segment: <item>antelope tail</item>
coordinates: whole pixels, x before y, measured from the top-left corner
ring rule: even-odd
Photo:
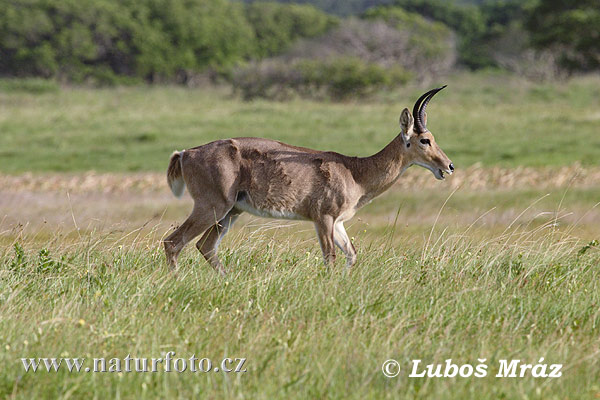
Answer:
[[[179,152],[175,151],[171,156],[167,172],[167,181],[170,188],[173,194],[177,197],[181,197],[185,189],[185,184],[182,173],[182,160],[184,151]]]

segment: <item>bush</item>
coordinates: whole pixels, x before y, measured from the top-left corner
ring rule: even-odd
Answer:
[[[124,0],[117,2],[110,0],[26,0],[20,1],[0,0],[0,71],[1,75],[56,77],[77,82],[91,80],[101,83],[114,83],[120,76],[139,77],[150,81],[171,80],[185,80],[190,75],[211,68],[226,68],[247,57],[253,41],[253,31],[243,15],[243,5],[222,0]]]
[[[534,81],[541,81],[561,79],[567,76],[566,72],[560,65],[560,53],[549,50],[543,50],[535,49],[530,47],[530,35],[521,24],[514,22],[503,28],[500,35],[491,36],[488,40],[491,55],[496,64],[502,68]]]
[[[300,72],[307,86],[314,86],[318,89],[324,87],[333,99],[343,99],[349,97],[362,97],[382,88],[402,85],[408,81],[410,74],[399,67],[386,69],[375,63],[369,63],[357,58],[339,58],[328,61],[312,60],[301,60],[296,67]]]
[[[402,85],[410,79],[423,81],[447,72],[453,66],[456,56],[453,33],[442,23],[433,23],[399,9],[379,8],[365,15],[366,20],[348,19],[337,27],[314,39],[306,39],[298,42],[288,51],[279,57],[264,60],[236,70],[231,79],[235,89],[246,99],[261,97],[273,99],[284,99],[296,94],[307,97],[341,99],[366,96],[382,88]]]
[[[322,34],[338,23],[337,19],[309,5],[293,4],[289,5],[272,2],[256,2],[247,6],[246,16],[254,31],[256,38],[256,48],[252,55],[256,58],[269,57],[280,53],[285,50],[296,40],[302,38],[311,38]]]
[[[361,20],[351,19],[345,21],[343,25],[314,40],[304,40],[295,45],[281,57],[291,63],[301,59],[307,59],[328,60],[334,58],[357,58],[369,63],[376,64],[387,69],[398,67],[410,72],[415,79],[422,81],[428,80],[435,76],[448,72],[454,64],[456,57],[452,32],[441,24],[432,24],[423,20],[423,28],[435,33],[429,36],[431,40],[421,38],[422,30],[405,27],[398,29],[383,21],[377,19]]]
[[[416,13],[432,20],[441,22],[455,31],[459,37],[458,47],[459,59],[462,64],[474,69],[489,66],[489,59],[486,54],[482,54],[480,44],[486,29],[485,20],[480,8],[474,5],[468,4],[461,4],[458,2],[442,0],[395,0],[394,4],[409,12]]]
[[[207,72],[226,75],[233,66],[250,59],[258,59],[276,54],[286,49],[297,39],[314,37],[325,32],[337,23],[337,19],[309,5],[290,5],[266,2],[259,2],[249,5],[227,0],[54,0],[0,0],[0,75],[19,77],[34,76],[77,82],[88,82],[102,85],[144,80],[151,82],[190,82],[199,74]]]
[[[446,73],[453,67],[457,59],[456,42],[453,32],[444,24],[440,22],[429,21],[417,14],[406,11],[398,7],[384,7],[371,8],[362,17],[371,21],[381,20],[386,22],[388,26],[393,27],[396,33],[380,38],[379,43],[371,47],[384,54],[375,54],[374,56],[380,58],[385,54],[391,63],[399,64],[409,70],[414,72],[418,79],[423,80],[430,79],[434,76]],[[382,29],[370,28],[360,33],[364,37],[369,37],[369,29],[376,33]],[[373,41],[376,35],[371,35],[369,40]]]
[[[289,63],[284,59],[271,60],[251,65],[238,71],[233,77],[232,82],[236,91],[240,92],[244,99],[248,100],[258,97],[279,100],[286,99],[294,95],[299,95],[305,97],[322,98],[327,97],[336,100],[341,100],[353,97],[363,97],[383,88],[402,85],[410,79],[410,73],[400,67],[387,68],[355,58],[346,57],[326,60],[304,59]]]
[[[211,69],[227,69],[250,55],[254,39],[252,28],[247,22],[243,13],[243,5],[225,0],[142,0],[129,0],[131,8],[144,16],[140,19],[144,22],[143,31],[136,35],[135,46],[143,51],[139,58],[138,73],[145,76],[172,77],[178,75],[185,80],[191,74]]]
[[[282,100],[290,97],[293,93],[301,91],[304,81],[299,71],[287,64],[274,60],[267,60],[260,63],[256,62],[241,68],[236,69],[230,78],[234,91],[240,93],[245,100],[250,100],[259,97],[277,100]]]
[[[539,1],[529,16],[526,26],[531,34],[533,44],[539,49],[561,52],[560,64],[571,71],[588,72],[600,69],[600,10],[597,0],[573,0],[569,1],[545,0]]]

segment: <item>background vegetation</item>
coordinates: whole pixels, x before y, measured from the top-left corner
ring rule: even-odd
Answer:
[[[282,99],[294,94],[312,97],[328,96],[337,99],[366,96],[383,87],[399,86],[410,80],[428,82],[456,68],[503,68],[536,79],[555,78],[573,73],[596,71],[599,66],[600,11],[593,0],[561,2],[550,0],[491,0],[475,3],[435,0],[357,1],[353,2],[317,1],[294,4],[261,1],[244,3],[222,0],[151,0],[114,2],[109,0],[0,0],[0,75],[7,77],[40,77],[75,83],[107,84],[145,82],[173,82],[192,85],[217,79],[229,81],[247,99],[259,96]],[[326,71],[321,74],[314,73],[322,68]]]

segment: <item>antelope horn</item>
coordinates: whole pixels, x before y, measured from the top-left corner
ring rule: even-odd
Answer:
[[[421,96],[416,102],[413,108],[413,116],[415,120],[415,129],[417,133],[422,133],[427,131],[426,127],[424,123],[425,110],[428,103],[435,94],[445,88],[447,85],[442,86],[442,87],[430,90]]]

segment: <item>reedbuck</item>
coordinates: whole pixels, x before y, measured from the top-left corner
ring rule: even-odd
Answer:
[[[168,184],[175,196],[180,197],[186,186],[194,202],[193,211],[186,221],[163,241],[168,262],[172,270],[176,268],[178,255],[186,244],[204,232],[196,246],[209,263],[222,275],[226,271],[216,255],[220,241],[241,213],[246,212],[263,217],[313,221],[326,265],[335,262],[335,244],[346,254],[348,268],[356,262],[356,251],[345,230],[343,223],[353,217],[357,210],[388,189],[410,165],[416,164],[431,170],[436,178],[442,180],[445,174],[452,174],[454,168],[451,161],[436,143],[432,134],[426,128],[427,117],[425,111],[428,101],[446,86],[426,92],[415,103],[412,114],[406,107],[399,117],[401,132],[383,149],[370,157],[352,157],[333,152],[326,152],[288,145],[277,141],[260,138],[238,138],[215,141],[195,148],[173,153],[167,171]]]

